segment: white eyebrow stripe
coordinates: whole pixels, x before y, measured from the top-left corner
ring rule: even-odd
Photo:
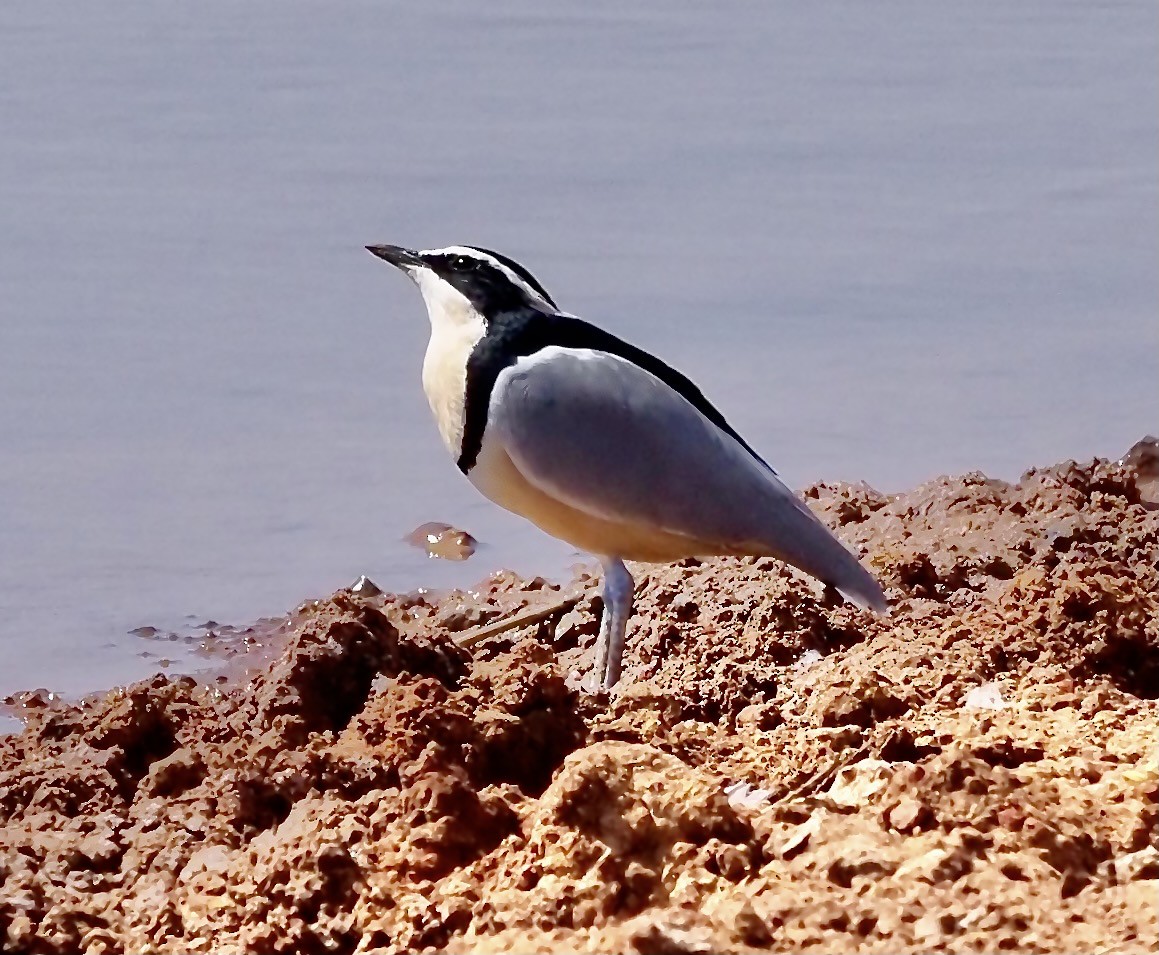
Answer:
[[[444,248],[421,250],[417,253],[421,256],[432,255],[461,255],[485,262],[498,269],[511,281],[542,303],[551,311],[556,311],[555,307],[548,302],[541,293],[510,268],[492,256],[482,252],[475,248],[462,246],[452,246]]]

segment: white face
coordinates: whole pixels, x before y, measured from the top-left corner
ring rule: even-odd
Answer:
[[[463,435],[467,363],[472,350],[486,331],[485,320],[465,296],[429,268],[407,268],[408,274],[418,287],[427,307],[431,330],[422,370],[423,387],[444,444],[453,457],[459,454]]]
[[[442,255],[447,256],[461,256],[487,263],[500,271],[516,286],[521,289],[530,303],[547,311],[556,311],[555,307],[550,303],[531,285],[515,271],[493,256],[474,248],[457,245],[438,249],[421,250],[418,254],[424,256]],[[424,299],[430,302],[425,291],[423,291]],[[424,290],[421,283],[420,291]]]
[[[414,267],[406,270],[408,275],[417,286],[424,300],[433,332],[466,326],[478,327],[482,334],[483,318],[464,295],[430,269]]]

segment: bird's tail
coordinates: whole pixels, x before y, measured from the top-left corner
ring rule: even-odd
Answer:
[[[788,495],[797,507],[778,509],[772,554],[835,589],[847,600],[863,608],[887,615],[890,608],[880,584],[862,565],[858,559],[802,501],[789,491]]]
[[[864,609],[868,609],[880,614],[889,615],[890,609],[882,589],[877,580],[871,575],[858,563],[858,567],[864,579],[860,581],[856,589],[845,586],[833,585],[846,600]]]
[[[874,576],[867,571],[854,554],[849,551],[830,531],[818,523],[833,544],[820,548],[826,552],[821,562],[807,561],[812,567],[803,565],[805,561],[790,560],[791,563],[837,590],[846,600],[862,608],[881,614],[889,614],[889,606],[881,586]]]
[[[848,601],[862,608],[881,614],[889,614],[889,607],[882,588],[874,576],[867,571],[854,554],[847,549],[819,520],[820,527],[833,543],[825,548],[825,558],[815,571],[807,567],[800,567],[835,589]]]

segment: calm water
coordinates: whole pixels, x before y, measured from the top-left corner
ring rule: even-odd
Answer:
[[[1010,478],[1035,462],[1119,452],[1156,425],[1159,265],[1159,9],[1153,3],[781,4],[726,17],[706,3],[587,4],[567,12],[523,5],[254,2],[8,2],[0,7],[0,689],[39,685],[75,692],[149,672],[129,628],[254,619],[368,574],[386,588],[466,584],[498,566],[560,574],[576,556],[478,498],[439,446],[418,382],[426,319],[415,289],[361,249],[366,242],[489,244],[526,262],[565,306],[663,354],[698,380],[754,445],[796,485],[817,477],[860,478],[892,490],[942,472],[980,468]],[[465,566],[430,562],[398,538],[430,518],[464,526],[489,545]]]

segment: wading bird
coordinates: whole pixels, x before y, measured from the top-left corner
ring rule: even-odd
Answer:
[[[551,296],[526,268],[502,254],[469,245],[417,251],[391,245],[374,245],[367,250],[405,272],[416,283],[428,309],[431,333],[422,369],[423,386],[442,439],[471,483],[489,499],[581,550],[599,556],[604,572],[604,607],[592,676],[594,685],[608,689],[617,683],[635,583],[623,561],[668,562],[691,556],[733,555],[772,556],[803,570],[861,606],[884,612],[886,604],[880,585],[730,425],[689,379],[646,351],[557,308]]]

